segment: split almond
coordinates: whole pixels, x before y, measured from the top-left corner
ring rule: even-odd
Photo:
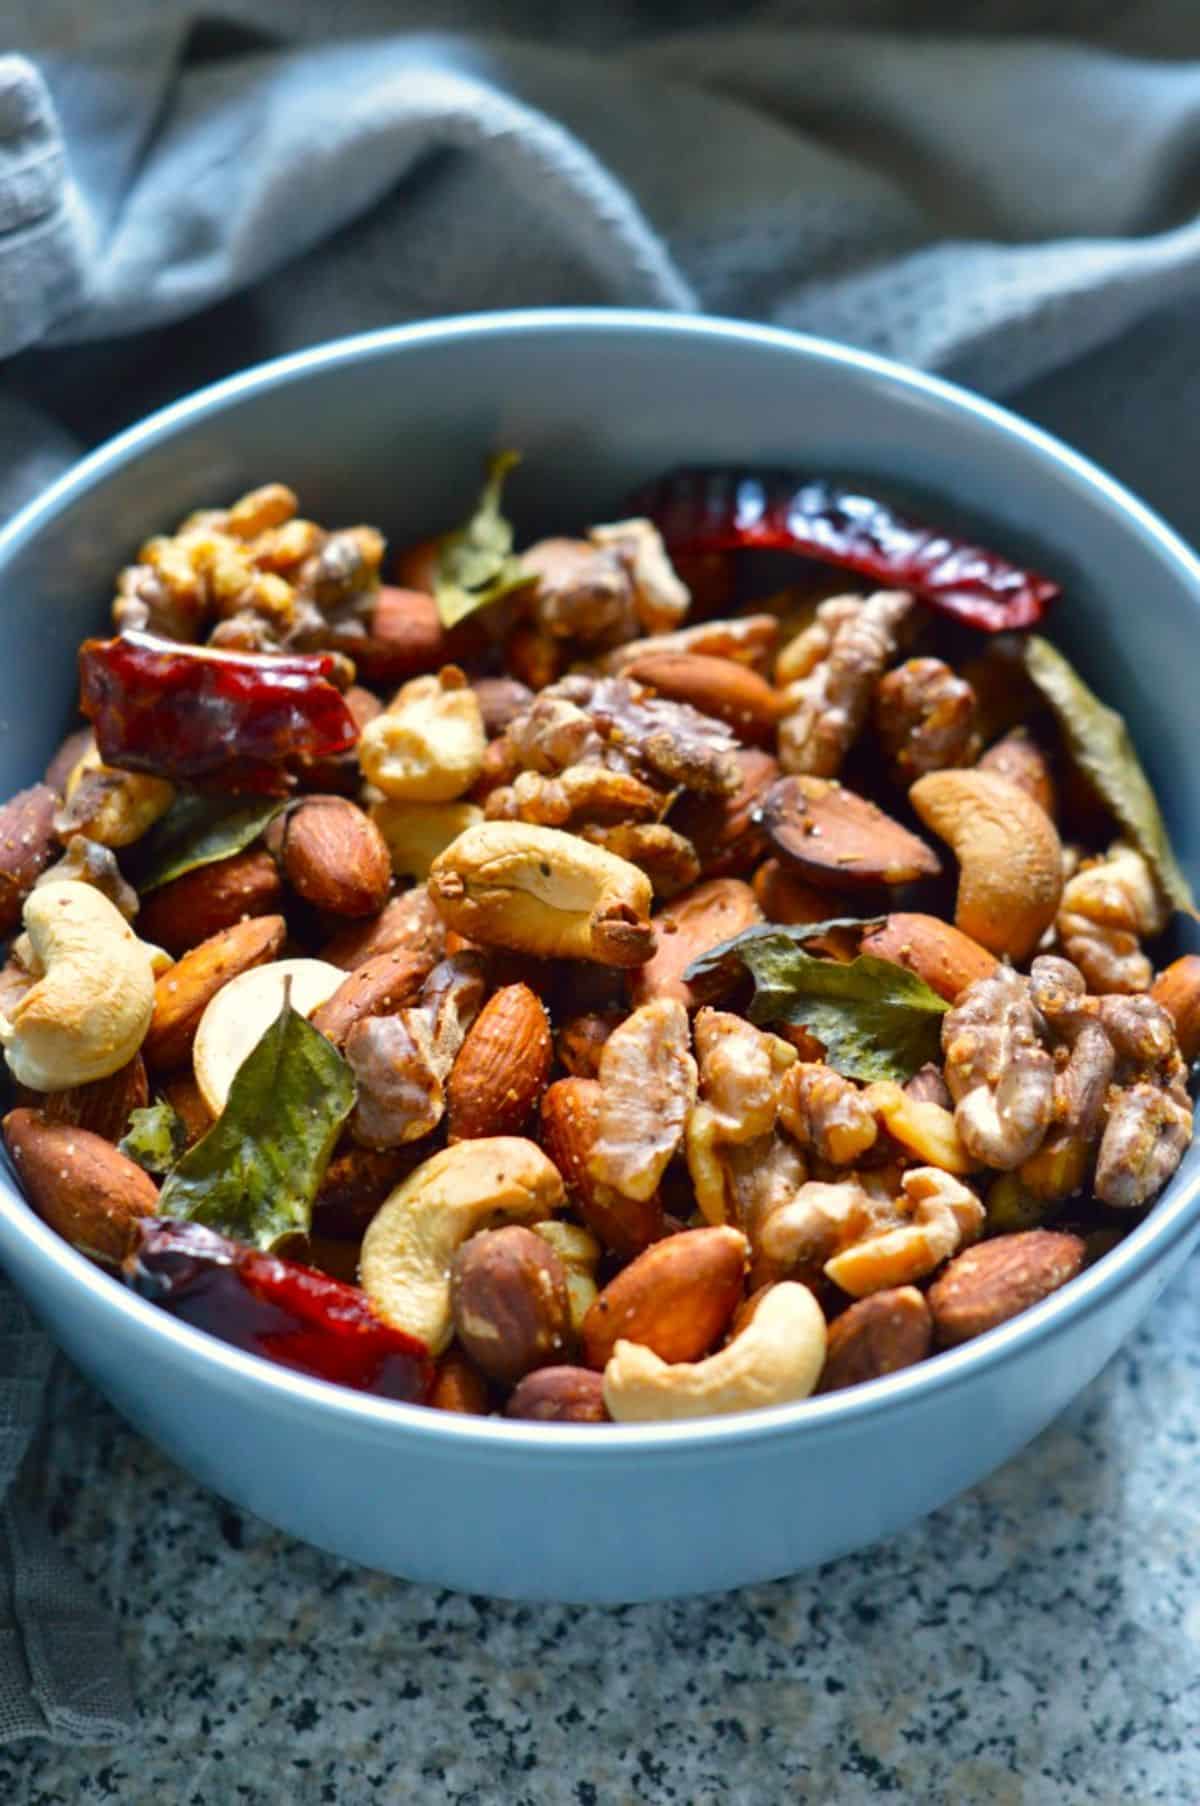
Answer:
[[[541,1137],[545,1150],[559,1171],[581,1219],[605,1247],[624,1258],[638,1253],[664,1234],[663,1206],[657,1194],[647,1201],[629,1199],[591,1176],[590,1163],[599,1135],[602,1090],[598,1080],[570,1077],[550,1085],[541,1102]]]
[[[693,844],[704,877],[735,876],[748,871],[760,858],[768,844],[757,811],[767,791],[780,775],[776,759],[757,747],[745,747],[735,754],[741,776],[739,787],[733,794],[716,796],[685,791],[670,813],[670,825]]]
[[[620,1339],[648,1348],[666,1362],[692,1362],[704,1357],[722,1334],[741,1300],[749,1246],[744,1236],[734,1228],[719,1226],[685,1231],[656,1242],[621,1271],[600,1293],[584,1319],[581,1331],[582,1352],[587,1365],[599,1371],[605,1367]]]
[[[899,885],[940,874],[941,862],[927,844],[863,797],[834,780],[798,774],[781,778],[768,792],[762,807],[762,821],[772,845],[803,877],[819,888],[834,889]]]
[[[264,847],[249,849],[184,874],[145,896],[138,917],[139,937],[163,948],[176,959],[202,942],[244,920],[277,912],[284,891],[276,864]]]
[[[313,1025],[340,1049],[355,1024],[370,1017],[390,1014],[416,1001],[422,985],[436,962],[428,949],[418,950],[399,946],[374,956],[341,977],[341,982],[316,1008],[312,1017]]]
[[[951,1004],[972,983],[991,976],[998,965],[994,955],[951,924],[933,916],[917,913],[897,912],[889,915],[882,926],[862,936],[861,952],[901,965],[915,974]]]
[[[447,1083],[449,1140],[520,1133],[546,1086],[553,1058],[553,1045],[545,1007],[528,985],[519,982],[499,989],[487,1003],[466,1035]]]
[[[722,980],[684,981],[683,973],[694,960],[762,920],[762,913],[748,884],[730,877],[704,881],[677,897],[651,920],[656,936],[654,956],[630,975],[630,993],[634,1007],[659,998],[675,998],[691,1010],[721,994]]]
[[[933,1322],[926,1300],[915,1286],[904,1286],[874,1293],[855,1302],[828,1327],[825,1364],[818,1391],[829,1392],[860,1384],[906,1368],[928,1357],[932,1346]]]
[[[375,916],[383,907],[391,885],[392,867],[388,846],[375,822],[352,802],[340,796],[308,796],[286,814],[279,855],[285,876],[297,894],[316,908],[331,914],[354,917]]]
[[[221,988],[206,1007],[196,1031],[193,1053],[195,1076],[203,1099],[214,1116],[221,1114],[237,1071],[284,1008],[285,998],[299,1015],[309,1017],[345,981],[340,969],[318,960],[292,959],[272,962],[245,972]]]
[[[1051,1295],[1080,1271],[1086,1259],[1086,1244],[1077,1234],[1037,1229],[1005,1235],[977,1244],[952,1260],[927,1294],[940,1347],[959,1345],[996,1327]]]
[[[349,973],[379,954],[395,951],[406,951],[428,957],[431,965],[441,958],[445,947],[445,930],[437,910],[423,885],[393,898],[378,915],[367,921],[352,923],[341,929],[320,951],[321,958]]]
[[[687,651],[646,652],[625,666],[622,675],[653,688],[658,694],[689,705],[703,713],[725,722],[745,743],[770,744],[778,722],[787,705],[781,694],[754,670],[731,659]]]
[[[26,1195],[35,1210],[57,1233],[84,1252],[117,1264],[132,1249],[137,1219],[156,1213],[159,1193],[151,1177],[104,1138],[78,1126],[47,1122],[39,1112],[21,1108],[11,1111],[3,1120],[4,1139]]]
[[[142,1052],[151,1071],[172,1072],[188,1060],[198,1025],[209,1003],[222,987],[242,973],[276,958],[286,938],[286,923],[280,915],[269,915],[236,924],[196,946],[158,979],[155,986],[153,1014]]]

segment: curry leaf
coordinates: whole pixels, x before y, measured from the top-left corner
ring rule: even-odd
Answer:
[[[1136,849],[1145,857],[1165,897],[1177,908],[1196,914],[1195,898],[1174,854],[1158,804],[1122,716],[1099,700],[1060,651],[1043,637],[1031,634],[1025,644],[1025,664],[1029,676],[1054,713],[1073,760]]]
[[[167,811],[138,844],[131,865],[131,876],[143,895],[196,868],[230,857],[252,844],[284,805],[281,799],[237,798],[193,792],[180,792]]]
[[[847,963],[813,956],[801,944],[833,929],[868,929],[878,922],[844,918],[799,927],[764,925],[753,927],[694,962],[685,975],[688,979],[736,957],[754,979],[755,992],[747,1013],[758,1025],[778,1021],[804,1027],[825,1045],[827,1063],[846,1076],[867,1081],[886,1079],[904,1082],[927,1061],[938,1057],[942,1017],[950,1006],[906,967],[864,953]]]
[[[187,1134],[184,1122],[168,1101],[160,1099],[151,1105],[134,1109],[130,1114],[128,1131],[119,1144],[119,1150],[151,1174],[160,1175],[170,1171],[186,1147]]]
[[[474,512],[462,527],[445,535],[440,541],[435,578],[435,598],[441,622],[448,629],[470,614],[534,580],[513,551],[513,529],[500,510],[501,491],[506,474],[519,460],[519,453],[506,451],[496,454],[489,463],[488,475]]]
[[[287,1003],[242,1064],[232,1082],[224,1111],[206,1135],[185,1154],[163,1184],[159,1206],[161,1215],[200,1222],[236,1240],[269,1250],[287,1237],[309,1231],[313,1203],[338,1134],[356,1099],[349,1067],[329,1041]]]

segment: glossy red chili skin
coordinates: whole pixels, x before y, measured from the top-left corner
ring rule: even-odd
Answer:
[[[695,555],[749,549],[789,551],[860,574],[885,587],[908,589],[934,608],[983,631],[998,632],[1035,626],[1061,588],[1046,576],[1013,565],[994,552],[898,514],[889,505],[853,489],[784,472],[685,468],[670,472],[640,492],[631,506],[657,524],[672,555]]]
[[[234,1345],[304,1373],[382,1397],[418,1403],[426,1401],[433,1383],[433,1366],[422,1343],[380,1321],[361,1291],[306,1266],[238,1244],[199,1224],[147,1217],[139,1227],[139,1244],[124,1263],[123,1276],[131,1288],[176,1316]]]
[[[355,722],[332,678],[341,662],[332,654],[248,655],[177,643],[139,633],[129,633],[113,639],[84,641],[79,654],[81,708],[92,722],[100,755],[106,763],[188,783],[219,782],[225,790],[283,794],[289,787],[288,766],[345,752],[358,739]]]

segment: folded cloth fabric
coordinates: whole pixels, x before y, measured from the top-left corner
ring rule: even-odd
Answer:
[[[938,369],[1011,398],[1115,468],[1191,533],[1200,531],[1194,468],[1198,388],[1191,325],[1200,279],[1200,20],[1188,0],[991,0],[789,0],[736,7],[711,0],[612,0],[603,8],[544,0],[342,0],[335,29],[323,0],[234,0],[202,9],[183,0],[128,0],[113,10],[74,0],[17,0],[0,65],[0,474],[0,518],[38,489],[85,443],[193,382],[320,338],[423,315],[520,304],[584,302],[709,309],[818,331]],[[113,1633],[60,1560],[40,1516],[35,1438],[49,1346],[0,1284],[0,1741],[33,1733],[96,1742],[119,1735],[131,1712]]]

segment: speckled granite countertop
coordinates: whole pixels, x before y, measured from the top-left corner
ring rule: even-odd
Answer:
[[[407,1800],[459,1806],[694,1806],[890,1800],[940,1806],[1074,1806],[1080,1802],[1193,1805],[1200,1800],[1200,1260],[1194,1260],[1138,1336],[1064,1418],[986,1484],[888,1544],[793,1580],[693,1601],[610,1610],[510,1605],[409,1586],[322,1555],[223,1505],[140,1440],[75,1380],[61,1386],[51,1446],[53,1519],[73,1555],[120,1614],[142,1720],[134,1746],[81,1751],[30,1742],[0,1750],[0,1799],[8,1806],[70,1806],[95,1800],[145,1806],[348,1806]]]

